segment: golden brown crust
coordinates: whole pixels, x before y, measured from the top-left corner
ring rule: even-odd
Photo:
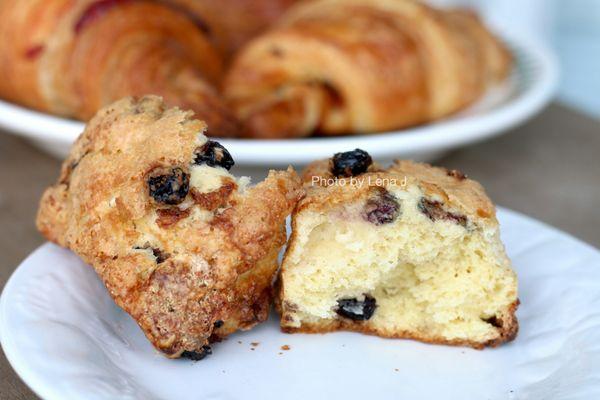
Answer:
[[[478,220],[489,219],[489,223],[497,223],[495,216],[495,207],[479,183],[470,179],[461,171],[432,166],[424,163],[418,163],[407,160],[396,160],[392,165],[384,169],[374,163],[366,173],[361,175],[361,179],[375,183],[379,179],[394,177],[401,181],[406,177],[408,181],[417,182],[426,195],[441,199],[450,206],[459,210],[464,214]],[[309,206],[313,207],[319,203],[323,203],[323,207],[333,203],[347,201],[370,189],[365,185],[352,191],[344,190],[350,182],[349,178],[343,179],[347,184],[337,184],[329,187],[316,184],[313,184],[313,178],[324,178],[314,182],[327,182],[334,177],[330,169],[330,160],[318,160],[308,165],[303,172],[301,178],[304,185],[310,194],[299,203],[298,210]]]
[[[483,70],[484,78],[487,83],[500,81],[504,79],[509,75],[512,64],[512,56],[504,44],[489,31],[479,16],[473,10],[465,9],[452,9],[445,13],[445,17],[449,23],[454,24],[461,30],[469,35],[483,51],[478,55],[484,59],[485,69]]]
[[[422,183],[425,193],[434,196],[440,196],[450,205],[459,209],[468,215],[478,219],[482,219],[489,218],[496,223],[495,214],[495,207],[487,195],[483,187],[477,182],[468,178],[465,174],[457,170],[451,170],[441,167],[435,167],[428,164],[402,160],[397,160],[389,167],[388,171],[396,174],[409,176],[413,177]]]
[[[457,346],[465,346],[480,350],[486,347],[496,347],[504,343],[512,341],[516,338],[518,331],[518,322],[515,315],[516,310],[519,304],[518,300],[510,306],[507,322],[498,329],[498,337],[485,343],[460,339],[449,340],[442,337],[420,335],[404,330],[383,330],[374,328],[373,326],[364,324],[359,321],[341,320],[343,319],[325,320],[314,323],[305,323],[300,327],[297,328],[286,326],[281,327],[282,332],[289,333],[327,333],[341,330],[350,331],[372,335],[388,338],[405,339],[410,339],[432,344],[439,344]]]
[[[253,137],[282,137],[307,136],[316,132],[325,135],[348,133],[369,133],[400,128],[437,119],[460,110],[478,98],[490,84],[505,76],[510,60],[502,46],[476,17],[462,11],[440,11],[414,0],[316,0],[301,3],[286,12],[276,26],[247,45],[237,56],[225,80],[224,93],[237,115],[245,124],[245,135]]]
[[[149,96],[138,100],[124,99],[100,111],[77,141],[64,163],[58,183],[47,189],[42,198],[37,221],[38,228],[48,239],[71,249],[94,268],[106,285],[115,302],[133,317],[156,348],[175,358],[185,351],[199,351],[212,337],[222,337],[238,329],[247,329],[266,318],[271,284],[277,265],[277,253],[286,240],[284,221],[301,195],[299,179],[292,169],[278,172],[271,171],[267,179],[242,193],[231,187],[227,190],[217,190],[210,202],[195,201],[191,194],[185,193],[173,203],[166,203],[152,193],[149,179],[158,173],[164,174],[177,168],[187,174],[191,174],[197,150],[203,145],[205,123],[191,119],[191,113],[165,107],[160,98]],[[214,323],[223,320],[225,325],[216,329]]]
[[[236,184],[230,180],[226,180],[220,188],[214,191],[207,193],[201,193],[193,188],[191,190],[191,194],[193,198],[195,203],[201,207],[208,210],[213,211],[225,205],[229,197],[237,188],[237,184]]]
[[[0,96],[11,101],[54,114],[86,120],[103,106],[125,96],[155,94],[163,96],[168,104],[193,110],[212,127],[210,134],[216,136],[233,136],[239,130],[237,122],[225,107],[216,91],[223,73],[223,62],[207,34],[184,13],[173,7],[153,1],[51,0],[3,0],[0,4],[0,77]]]

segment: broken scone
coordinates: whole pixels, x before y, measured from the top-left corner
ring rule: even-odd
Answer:
[[[239,329],[247,329],[266,319],[271,299],[271,285],[277,266],[277,255],[286,238],[285,221],[301,194],[300,180],[293,170],[278,172],[272,170],[266,180],[254,187],[247,187],[247,178],[237,179],[228,172],[235,162],[225,147],[204,137],[205,123],[191,118],[192,113],[173,108],[167,109],[159,97],[150,96],[139,99],[123,99],[103,109],[92,119],[64,162],[58,183],[47,190],[42,198],[37,221],[38,228],[49,240],[71,249],[96,270],[116,302],[135,319],[153,345],[170,357],[202,358],[211,351],[209,344]]]
[[[303,177],[307,195],[298,205],[292,217],[292,233],[281,271],[277,303],[281,316],[281,328],[287,332],[324,332],[336,330],[352,330],[386,337],[409,338],[427,342],[477,347],[494,346],[513,339],[517,333],[517,279],[500,239],[494,207],[481,186],[458,171],[405,161],[397,161],[388,169],[376,168],[367,153],[358,149],[347,153],[338,153],[330,160],[316,162],[308,167]]]

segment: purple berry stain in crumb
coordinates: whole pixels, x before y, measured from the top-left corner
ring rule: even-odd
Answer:
[[[360,149],[356,149],[352,151],[337,153],[331,158],[331,163],[330,168],[333,175],[337,177],[350,177],[359,175],[367,171],[372,162],[372,157],[365,151]]]
[[[150,195],[158,203],[173,205],[183,202],[189,191],[189,175],[180,168],[174,168],[167,174],[159,173],[150,176],[147,181]]]
[[[198,351],[184,351],[181,355],[181,357],[190,359],[196,361],[202,360],[203,359],[207,356],[211,354],[212,354],[212,349],[209,345],[205,345]]]
[[[338,306],[335,310],[336,313],[341,316],[356,321],[360,321],[369,320],[374,313],[377,306],[376,305],[376,299],[369,295],[365,295],[365,299],[361,301],[355,298],[338,299]]]
[[[385,189],[383,188],[377,188],[375,195],[370,197],[366,202],[363,213],[363,218],[367,221],[375,225],[381,225],[390,223],[396,220],[400,212],[400,205],[394,195]]]
[[[210,140],[197,149],[195,153],[194,164],[199,165],[205,164],[211,167],[221,167],[229,170],[233,167],[235,163],[230,153],[222,145],[215,141]]]
[[[433,222],[440,220],[447,220],[455,223],[464,227],[468,226],[467,225],[467,216],[445,210],[442,202],[428,199],[423,197],[419,202],[418,207],[419,211],[429,218]]]

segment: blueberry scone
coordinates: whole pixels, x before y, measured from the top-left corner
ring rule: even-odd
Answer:
[[[513,339],[519,330],[515,312],[518,305],[516,276],[500,240],[498,223],[493,205],[480,185],[460,172],[407,161],[397,161],[387,169],[378,168],[367,153],[358,149],[347,153],[338,153],[331,159],[312,163],[302,177],[308,194],[299,203],[292,217],[292,233],[282,266],[277,303],[281,316],[281,328],[287,332],[325,332],[337,330],[350,330],[388,337],[416,339],[425,342],[477,347],[494,346]]]
[[[272,283],[277,267],[277,255],[286,238],[285,221],[302,193],[300,180],[291,168],[286,171],[271,171],[265,181],[251,188],[247,178],[235,178],[228,170],[235,164],[228,151],[218,143],[205,138],[206,126],[202,121],[191,119],[191,113],[174,108],[167,109],[160,98],[149,96],[139,99],[123,99],[103,109],[91,120],[65,160],[58,182],[43,194],[37,220],[38,229],[50,240],[72,250],[95,269],[117,304],[132,316],[155,347],[170,357],[202,358],[211,351],[210,344],[239,329],[247,329],[266,319],[272,296]]]

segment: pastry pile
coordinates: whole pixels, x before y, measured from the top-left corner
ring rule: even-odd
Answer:
[[[209,136],[277,138],[373,133],[393,130],[440,119],[465,108],[482,96],[488,88],[506,78],[511,68],[511,57],[506,48],[473,12],[463,9],[441,10],[416,0],[299,0],[0,0],[0,98],[42,111],[87,121],[102,107],[125,96],[160,95],[170,105],[192,110],[210,126]]]
[[[234,159],[224,146],[205,137],[206,123],[192,118],[191,112],[169,107],[157,96],[126,98],[104,108],[91,120],[65,160],[57,183],[46,190],[42,198],[37,219],[38,230],[49,240],[74,251],[99,274],[115,302],[133,317],[153,345],[167,356],[200,359],[211,352],[210,344],[240,329],[248,329],[266,319],[273,300],[281,314],[281,328],[287,332],[320,332],[350,330],[384,336],[475,347],[494,346],[516,337],[517,280],[500,240],[494,207],[479,184],[457,172],[401,160],[385,170],[374,163],[367,152],[356,149],[310,165],[301,180],[290,166],[287,171],[271,171],[265,181],[252,186],[247,178],[231,175]],[[292,213],[292,231],[279,275],[277,257],[286,240],[286,218]]]
[[[503,80],[510,70],[511,59],[506,49],[487,29],[473,12],[465,10],[439,10],[414,0],[315,0],[300,3],[284,14],[275,26],[240,50],[226,76],[224,87],[225,98],[245,128],[243,135],[251,137],[303,137],[318,133],[322,135],[361,134],[393,130],[442,118],[458,111],[473,103],[491,86]]]

